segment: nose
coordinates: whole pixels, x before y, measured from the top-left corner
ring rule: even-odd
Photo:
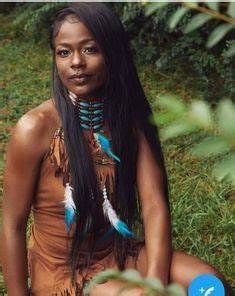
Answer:
[[[77,52],[74,52],[73,57],[72,55],[71,67],[75,68],[80,67],[85,65],[85,61],[83,56],[79,52],[75,51]]]

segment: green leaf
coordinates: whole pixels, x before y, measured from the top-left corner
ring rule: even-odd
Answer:
[[[205,139],[200,143],[194,146],[191,150],[192,153],[197,156],[205,157],[215,155],[213,156],[228,152],[230,149],[230,148],[226,140],[220,137],[211,137],[206,139]]]
[[[165,6],[169,4],[169,2],[153,2],[151,3],[147,3],[145,7],[145,15],[148,16],[149,16],[155,13],[156,11],[157,10],[164,7]]]
[[[218,11],[218,3],[216,2],[206,2],[206,4],[209,8],[213,10]]]
[[[232,183],[233,186],[235,186],[235,153],[232,153],[229,158],[225,160],[215,167],[213,173],[218,180],[222,181],[224,180]]]
[[[174,283],[170,284],[166,289],[167,295],[172,296],[186,296],[185,290],[178,284]]]
[[[231,102],[233,101],[228,100],[224,100],[220,102],[217,109],[217,113],[218,123],[220,130],[221,134],[230,139],[234,142],[235,136],[235,104]]]
[[[143,279],[142,278],[140,274],[137,270],[133,269],[126,269],[125,271],[121,273],[121,278],[124,280],[134,282],[142,282]]]
[[[114,269],[107,269],[103,271],[99,273],[98,274],[98,275],[93,278],[91,282],[91,285],[99,284],[104,282],[108,280],[108,279],[112,279],[117,278],[117,280],[120,276],[120,272]]]
[[[191,8],[195,9],[199,6],[198,5],[197,1],[192,2],[188,1],[187,2],[189,5],[190,3],[190,8],[193,9]]]
[[[231,56],[235,55],[235,40],[231,40],[230,43],[228,50],[222,55],[225,57],[233,57]]]
[[[233,18],[235,18],[235,2],[230,2],[227,10],[227,14]]]
[[[153,116],[150,121],[151,121],[151,123],[159,125],[168,125],[174,121],[180,118],[180,115],[177,115],[171,112],[164,113],[162,112],[155,112]]]
[[[184,33],[188,33],[200,27],[204,24],[211,19],[212,19],[212,16],[207,14],[202,13],[198,13],[200,14],[195,15],[187,25],[184,30]]]
[[[187,109],[186,106],[178,97],[169,94],[167,95],[160,95],[158,99],[156,101],[154,105],[158,106],[162,108],[166,109],[166,110],[176,114],[181,114],[185,113]]]
[[[168,24],[170,29],[173,30],[177,25],[181,19],[189,10],[190,9],[185,7],[182,7],[178,8],[174,14],[170,17]]]
[[[190,121],[196,125],[197,125],[200,127],[209,128],[212,122],[212,116],[209,104],[205,102],[201,101],[193,101],[191,105],[191,107],[188,114],[189,116]]]
[[[146,285],[153,290],[160,291],[158,292],[162,292],[164,291],[164,287],[160,280],[153,278],[146,278],[145,281]]]
[[[221,24],[213,30],[208,39],[206,46],[209,48],[213,47],[215,45],[234,27],[232,24]]]
[[[126,294],[126,292],[124,295],[124,291],[125,292],[129,290],[136,289],[138,286],[135,285],[137,284],[129,283],[123,286],[123,287],[118,290],[117,294],[114,295],[120,296],[118,295],[123,296]]]
[[[191,132],[196,130],[197,128],[198,127],[194,127],[196,126],[192,124],[187,122],[180,122],[171,125],[161,130],[161,136],[163,140],[167,140],[172,138],[187,134]]]

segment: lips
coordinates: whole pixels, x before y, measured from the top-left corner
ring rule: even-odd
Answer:
[[[75,75],[71,75],[69,78],[69,80],[71,80],[76,83],[80,84],[82,83],[86,83],[89,79],[91,76],[92,75],[81,74],[77,75],[79,74],[73,74]]]

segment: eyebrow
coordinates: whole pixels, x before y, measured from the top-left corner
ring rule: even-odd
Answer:
[[[83,39],[78,42],[79,45],[82,44],[92,41],[96,42],[96,40],[91,38],[85,38],[87,39]],[[57,46],[71,46],[71,44],[67,42],[63,42],[56,45]]]

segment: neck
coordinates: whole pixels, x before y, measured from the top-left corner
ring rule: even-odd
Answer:
[[[95,94],[88,97],[79,97],[75,94],[69,91],[69,93],[68,91],[69,97],[74,105],[76,105],[80,102],[97,102],[102,101],[100,102],[104,101],[104,94],[100,92]]]

